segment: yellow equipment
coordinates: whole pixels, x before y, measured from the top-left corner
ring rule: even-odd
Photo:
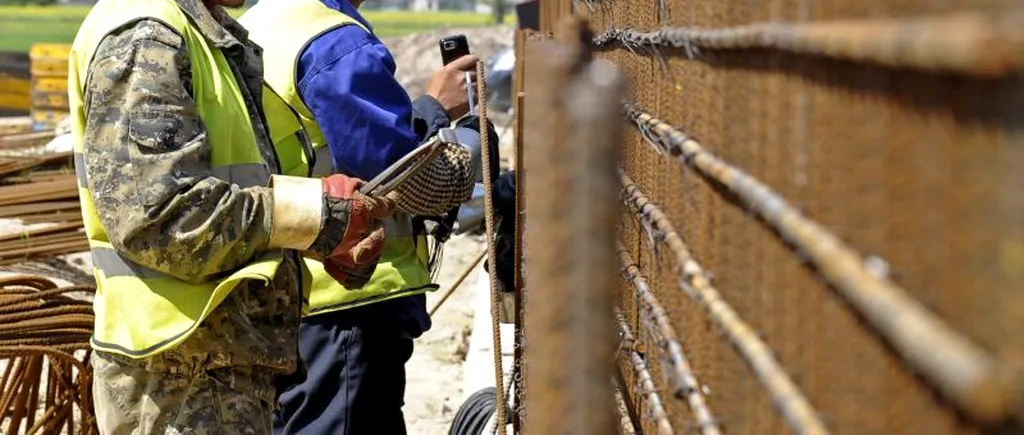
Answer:
[[[29,51],[31,80],[30,97],[30,112],[34,130],[45,130],[53,128],[69,115],[68,88],[68,58],[71,46],[67,44],[37,43],[32,46]]]

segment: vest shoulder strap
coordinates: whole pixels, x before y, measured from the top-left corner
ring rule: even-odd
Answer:
[[[86,71],[99,44],[109,33],[135,21],[149,19],[160,21],[184,37],[190,25],[189,19],[173,0],[101,0],[95,4],[80,28],[88,31],[79,31],[73,43],[72,48],[74,55],[70,60],[78,63],[70,66],[81,71]]]
[[[317,37],[340,26],[355,25],[369,32],[363,25],[353,18],[325,6],[318,0],[261,0],[247,11],[238,21],[249,30],[249,38],[263,48],[263,56],[270,62],[264,70],[265,80],[272,89],[304,118],[308,121],[314,120],[312,114],[297,91],[295,80],[299,57],[308,44]]]

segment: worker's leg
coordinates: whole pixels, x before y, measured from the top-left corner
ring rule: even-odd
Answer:
[[[188,358],[188,363],[169,365],[164,357],[136,360],[95,351],[92,357],[94,373],[93,396],[96,415],[100,433],[105,435],[138,434],[219,434],[223,433],[265,435],[271,434],[271,405],[265,401],[227,387],[222,380],[247,378],[244,382],[252,382],[249,372],[224,368],[208,371],[201,366],[207,357]]]
[[[275,415],[274,429],[276,434],[402,435],[406,433],[402,410],[405,385],[405,364],[412,354],[413,341],[393,329],[368,326],[365,319],[346,310],[319,315],[304,319],[300,331],[300,353],[306,365],[306,377],[282,379],[278,386],[280,390],[280,408]]]

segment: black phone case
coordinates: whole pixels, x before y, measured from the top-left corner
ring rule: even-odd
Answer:
[[[470,54],[467,40],[465,36],[461,35],[442,38],[439,42],[443,64],[446,65],[460,57]]]

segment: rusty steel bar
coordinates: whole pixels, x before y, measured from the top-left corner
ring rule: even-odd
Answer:
[[[620,387],[618,382],[612,380],[616,410],[616,415],[620,423],[618,433],[621,435],[636,435],[637,431],[636,429],[637,425],[630,412],[629,404],[626,401],[624,396],[625,394]]]
[[[477,100],[479,120],[482,156],[483,176],[485,207],[486,256],[492,260],[487,265],[491,295],[491,313],[493,359],[495,379],[496,405],[495,409],[496,423],[495,433],[499,435],[506,435],[506,404],[504,383],[500,329],[500,316],[502,301],[501,289],[498,280],[496,269],[497,250],[495,238],[496,231],[493,200],[493,182],[497,176],[493,171],[490,160],[491,154],[491,148],[499,145],[490,143],[487,131],[487,94],[484,80],[477,80]],[[477,62],[477,77],[485,77],[485,70],[483,62]]]
[[[685,356],[680,342],[672,326],[667,313],[650,289],[646,280],[642,277],[638,268],[621,242],[617,242],[617,251],[624,278],[631,283],[636,292],[644,313],[650,322],[657,327],[656,333],[660,336],[659,345],[667,355],[672,364],[672,374],[676,380],[673,395],[677,397],[684,397],[691,392],[698,389],[699,385]]]
[[[720,329],[742,358],[751,368],[758,379],[767,390],[777,408],[794,431],[800,434],[825,434],[829,432],[807,399],[791,379],[782,366],[772,355],[772,351],[749,325],[745,323],[730,305],[722,299],[718,291],[711,284],[705,272],[692,256],[666,215],[644,195],[625,172],[620,170],[620,181],[624,190],[624,201],[640,221],[659,233],[660,237],[652,238],[668,245],[678,268],[680,286],[705,312],[713,323]]]
[[[514,131],[515,205],[516,215],[514,221],[514,262],[513,266],[514,278],[514,350],[513,357],[515,372],[519,375],[513,378],[515,393],[512,406],[513,433],[517,434],[522,432],[524,403],[523,397],[525,393],[523,349],[525,345],[524,334],[525,302],[526,292],[523,275],[524,237],[523,227],[524,187],[523,167],[524,157],[523,145],[524,99],[523,89],[525,74],[525,45],[527,44],[526,31],[517,28],[514,50],[515,63],[512,87],[515,96],[513,114],[515,120]]]
[[[56,133],[53,129],[48,131],[9,134],[0,136],[0,149],[6,150],[15,149],[23,149],[42,145],[56,137]]]
[[[37,167],[49,165],[59,162],[63,162],[71,166],[72,160],[73,152],[62,152],[36,156],[0,156],[0,177],[11,175],[23,172]]]
[[[609,382],[615,371],[611,357],[615,351],[612,301],[616,292],[614,242],[618,208],[614,200],[616,189],[614,174],[622,130],[617,99],[624,95],[624,82],[616,67],[604,61],[588,62],[586,47],[579,43],[539,42],[529,44],[527,52],[528,112],[525,127],[529,149],[523,166],[530,172],[525,187],[526,282],[531,296],[527,300],[526,345],[524,352],[527,391],[523,433],[534,435],[609,435],[616,432],[613,391]],[[585,32],[585,24],[575,30]]]
[[[657,335],[660,335],[659,345],[669,356],[676,381],[676,388],[673,393],[677,397],[685,398],[702,435],[720,435],[721,431],[716,424],[712,413],[705,402],[697,380],[672,326],[667,312],[650,289],[639,268],[626,249],[621,243],[617,243],[617,249],[621,265],[626,277],[633,285],[640,300],[643,312],[649,322],[657,327]]]
[[[770,49],[788,51],[793,53],[872,63],[889,67],[912,68],[929,71],[950,72],[988,78],[1003,77],[1024,69],[1024,8],[996,16],[975,12],[962,12],[945,15],[898,19],[872,19],[801,23],[767,22],[728,28],[667,27],[650,31],[628,28],[611,28],[594,38],[594,44],[602,48],[617,42],[632,50],[665,46],[684,49],[690,57],[696,56],[699,49]]]
[[[893,282],[868,270],[862,257],[832,233],[791,206],[782,197],[754,178],[703,149],[699,143],[681,131],[647,113],[635,104],[626,103],[626,117],[643,130],[654,134],[644,135],[647,140],[657,140],[656,145],[679,157],[682,163],[720,184],[737,196],[757,215],[763,218],[782,238],[815,265],[819,273],[878,331],[913,368],[933,384],[946,397],[979,421],[988,422],[998,421],[1010,415],[1014,406],[1024,403],[1024,391],[1017,386],[1020,375],[954,330],[924,307]]]
[[[86,286],[59,287],[50,280],[38,276],[13,276],[0,279],[0,337],[0,360],[7,360],[6,368],[0,374],[0,414],[7,414],[7,419],[0,423],[0,431],[17,434],[24,427],[27,434],[57,434],[63,426],[69,433],[88,434],[98,433],[90,393],[92,372],[89,362],[89,341],[94,321],[90,302],[69,298],[66,294],[76,292],[93,292],[95,288]],[[74,352],[85,350],[85,355],[79,359]],[[76,413],[81,422],[75,425]],[[45,392],[41,387],[44,382],[47,386]]]
[[[660,435],[672,435],[674,431],[669,421],[668,415],[659,396],[648,365],[636,348],[636,340],[624,318],[616,307],[615,316],[621,341],[620,348],[628,354],[629,361],[639,381],[641,392],[645,397],[651,414],[656,423]]]

